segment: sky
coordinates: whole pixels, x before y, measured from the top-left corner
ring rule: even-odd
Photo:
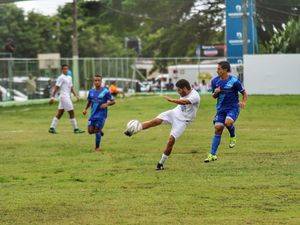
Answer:
[[[15,4],[20,8],[21,8],[27,13],[31,11],[33,11],[41,13],[45,15],[52,15],[56,14],[58,7],[64,5],[65,3],[72,2],[72,0],[50,0],[52,1],[46,0],[31,0],[33,1],[28,1],[16,2]]]

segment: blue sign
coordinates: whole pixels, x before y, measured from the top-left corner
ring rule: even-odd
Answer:
[[[226,0],[226,39],[227,55],[229,63],[243,63],[243,17],[242,0]],[[248,54],[254,54],[257,48],[257,35],[255,23],[254,19],[255,11],[255,0],[248,0],[247,12],[248,24]]]

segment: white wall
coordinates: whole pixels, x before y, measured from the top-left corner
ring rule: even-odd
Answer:
[[[272,55],[248,55],[244,56],[244,85],[249,94],[300,94],[300,54],[274,54]]]

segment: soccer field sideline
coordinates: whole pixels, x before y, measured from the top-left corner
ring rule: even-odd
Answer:
[[[214,106],[215,102],[208,96],[203,96],[196,121],[189,126],[185,133],[176,143],[174,152],[166,164],[166,171],[155,172],[155,164],[160,157],[169,133],[170,126],[158,127],[130,138],[124,136],[122,132],[128,120],[135,118],[142,120],[149,119],[161,112],[174,106],[158,96],[117,99],[117,104],[110,108],[108,120],[104,129],[103,152],[99,154],[93,152],[94,137],[85,134],[78,136],[73,134],[71,126],[65,114],[58,126],[59,135],[52,136],[47,133],[51,119],[55,112],[56,106],[41,105],[0,108],[1,123],[0,130],[1,162],[0,184],[1,188],[0,219],[1,224],[185,224],[299,224],[299,152],[300,148],[299,129],[295,124],[299,124],[300,102],[299,96],[250,96],[249,103],[237,122],[238,143],[236,150],[230,150],[228,146],[227,131],[222,140],[219,160],[207,165],[202,162],[208,151],[213,132],[212,121],[215,111]],[[75,104],[75,111],[81,128],[85,128],[87,118],[80,115],[85,102],[81,101]]]

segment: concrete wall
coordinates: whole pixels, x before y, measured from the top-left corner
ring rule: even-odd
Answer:
[[[271,55],[246,55],[244,58],[244,83],[245,87],[249,94],[300,94],[300,54],[275,54]]]

